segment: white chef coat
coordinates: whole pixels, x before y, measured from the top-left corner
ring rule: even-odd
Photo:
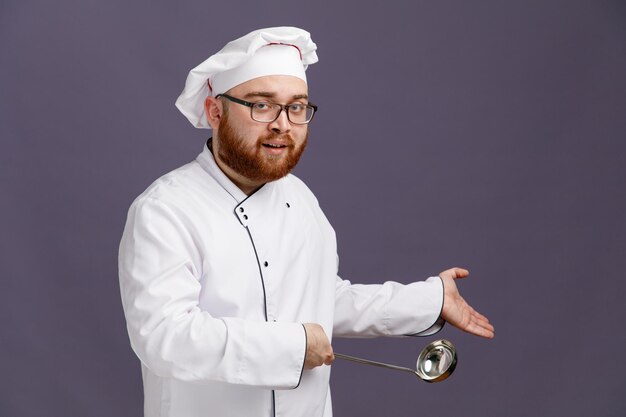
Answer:
[[[330,366],[304,370],[306,336],[302,323],[320,323],[328,336],[367,337],[431,334],[441,327],[440,314],[443,302],[443,285],[438,277],[407,285],[391,282],[379,285],[358,285],[339,278],[335,234],[311,191],[293,174],[266,184],[250,196],[246,196],[217,166],[210,149],[206,146],[196,160],[161,177],[134,201],[129,212],[119,252],[119,274],[122,298],[131,344],[142,364],[146,417],[267,416],[332,416],[329,386]]]

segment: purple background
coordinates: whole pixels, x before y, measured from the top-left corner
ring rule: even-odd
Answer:
[[[118,289],[117,248],[130,202],[158,176],[194,158],[200,152],[208,132],[194,129],[173,107],[189,69],[233,39],[259,27],[296,24],[312,32],[321,60],[308,71],[311,97],[321,108],[312,128],[310,145],[296,173],[314,190],[338,234],[342,277],[361,282],[419,280],[453,266],[466,266],[473,274],[459,286],[466,299],[495,323],[497,336],[490,342],[447,328],[440,334],[456,343],[461,360],[452,379],[430,386],[403,374],[341,362],[333,365],[333,399],[336,416],[426,415],[449,416],[626,416],[626,334],[624,330],[626,277],[626,4],[621,1],[484,1],[342,2],[70,1],[1,1],[0,6],[0,218],[3,226],[0,236],[0,416],[140,416],[142,408],[140,368],[128,342]],[[418,339],[334,340],[334,350],[412,367],[418,351],[432,338]]]

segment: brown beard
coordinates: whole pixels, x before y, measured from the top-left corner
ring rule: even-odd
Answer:
[[[227,113],[222,116],[218,131],[219,147],[218,153],[220,160],[240,175],[252,181],[264,183],[279,179],[289,174],[297,164],[306,146],[308,137],[308,125],[305,138],[302,144],[297,147],[291,135],[272,133],[258,138],[253,150],[249,150],[245,144],[243,138],[235,133]],[[281,138],[287,142],[287,155],[274,158],[263,153],[263,143],[274,138]]]

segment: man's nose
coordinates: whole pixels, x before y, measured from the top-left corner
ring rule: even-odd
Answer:
[[[285,133],[290,131],[291,125],[288,119],[286,110],[282,109],[277,119],[269,124],[269,128],[273,131],[277,133]]]

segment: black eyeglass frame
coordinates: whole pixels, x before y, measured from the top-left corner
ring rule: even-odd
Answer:
[[[267,103],[280,106],[280,110],[274,119],[270,121],[259,121],[253,117],[253,109],[256,104],[260,104],[265,102],[251,102],[247,101],[231,96],[227,94],[219,94],[214,97],[217,98],[223,97],[227,99],[232,102],[246,106],[250,108],[250,115],[253,120],[260,123],[272,123],[277,120],[283,110],[286,112],[288,120],[291,124],[300,125],[305,125],[310,123],[313,119],[318,109],[317,106],[310,102],[304,106],[313,109],[313,113],[308,121],[304,122],[295,122],[291,120],[289,113],[289,106],[293,105],[294,103],[284,105],[268,101]]]

